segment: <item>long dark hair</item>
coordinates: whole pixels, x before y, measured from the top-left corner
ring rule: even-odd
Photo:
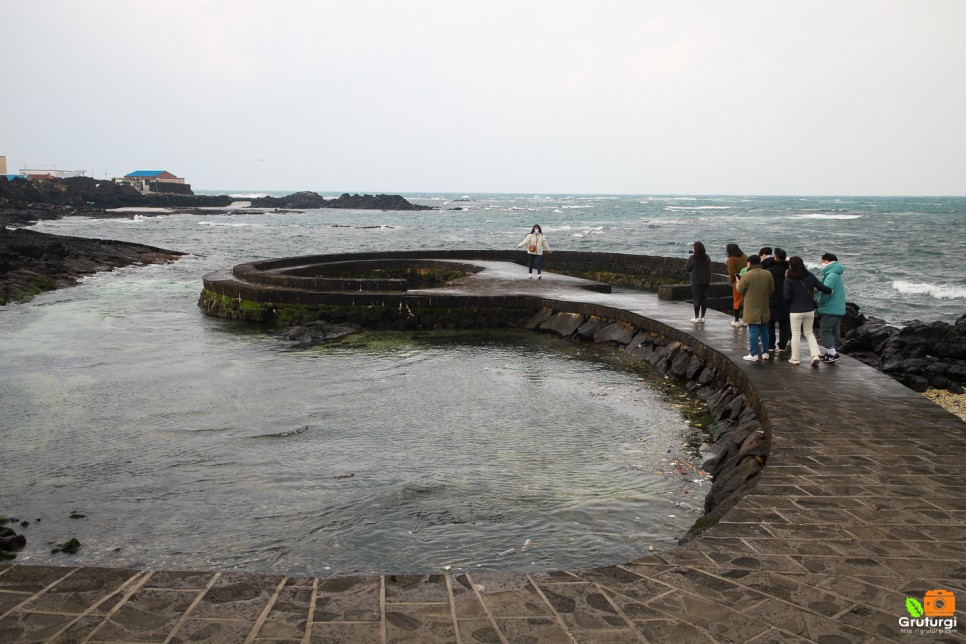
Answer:
[[[734,243],[730,243],[726,245],[727,256],[732,257],[740,257],[743,253],[738,245]]]
[[[786,277],[793,279],[800,280],[804,278],[807,272],[802,258],[798,256],[793,256],[788,259],[789,267]]]
[[[531,234],[536,233],[542,234],[542,229],[539,224],[535,224],[532,228],[531,230]]]
[[[709,259],[708,255],[706,251],[705,247],[702,242],[697,241],[693,243],[694,252],[693,256],[697,264],[704,265],[708,263]]]

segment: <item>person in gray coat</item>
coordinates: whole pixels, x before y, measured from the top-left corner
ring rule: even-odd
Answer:
[[[769,299],[774,290],[774,280],[771,274],[760,267],[761,261],[759,255],[753,255],[747,258],[748,271],[738,280],[735,288],[743,299],[743,319],[748,326],[750,351],[748,355],[742,357],[745,361],[759,361],[759,344],[762,360],[769,360],[769,337],[768,324],[770,317]]]

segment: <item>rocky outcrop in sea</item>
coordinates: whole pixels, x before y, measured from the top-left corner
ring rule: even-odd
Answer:
[[[9,230],[0,225],[0,305],[25,300],[42,292],[75,284],[85,276],[133,264],[147,264],[175,261],[185,253],[145,245],[118,241],[51,235],[24,229]]]
[[[0,176],[0,225],[29,225],[38,221],[77,215],[98,218],[121,218],[134,216],[129,212],[110,212],[117,208],[164,208],[179,211],[215,207],[226,207],[239,200],[228,195],[197,195],[190,193],[153,193],[143,194],[130,185],[86,177],[40,180],[9,180]],[[351,195],[346,193],[337,198],[328,199],[314,192],[302,191],[283,197],[262,197],[249,200],[252,208],[295,209],[336,208],[343,209],[419,211],[436,209],[434,207],[415,204],[398,195]]]
[[[250,199],[251,207],[280,209],[312,209],[321,208],[366,209],[409,211],[434,210],[435,207],[413,204],[401,196],[381,194],[377,195],[343,194],[339,197],[334,199],[327,199],[314,192],[302,191],[283,197],[274,197],[270,196]]]
[[[966,313],[951,324],[939,321],[928,323],[916,320],[894,325],[873,317],[856,326],[846,334],[843,352],[893,377],[917,392],[924,392],[929,388],[943,389],[959,395],[966,391]]]

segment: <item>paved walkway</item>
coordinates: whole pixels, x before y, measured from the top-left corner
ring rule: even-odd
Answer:
[[[908,596],[923,602],[925,592],[942,588],[966,602],[966,423],[888,377],[846,356],[835,365],[793,366],[782,359],[764,363],[744,363],[747,331],[732,329],[726,316],[712,313],[703,327],[692,326],[690,305],[629,293],[598,294],[577,288],[581,281],[546,273],[544,280],[527,279],[525,267],[481,261],[488,269],[452,288],[432,292],[542,294],[553,299],[589,301],[632,311],[693,334],[694,339],[732,358],[759,391],[773,434],[771,453],[759,486],[704,535],[679,548],[622,565],[589,571],[540,574],[485,573],[337,578],[286,578],[268,575],[17,566],[0,566],[0,642],[622,642],[863,642],[966,641],[966,622],[947,632],[915,635],[900,630]]]

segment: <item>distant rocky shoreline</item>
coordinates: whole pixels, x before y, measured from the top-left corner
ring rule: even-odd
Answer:
[[[363,195],[346,193],[336,198],[326,198],[314,192],[302,191],[282,197],[260,197],[242,200],[226,195],[201,195],[174,193],[153,193],[143,194],[130,185],[85,177],[34,181],[18,180],[10,181],[0,176],[0,226],[27,226],[43,220],[59,219],[66,216],[83,216],[95,218],[131,218],[137,213],[112,210],[120,208],[145,208],[168,209],[175,212],[201,213],[203,208],[224,208],[243,200],[251,204],[241,212],[255,212],[249,209],[269,209],[277,211],[326,208],[343,209],[412,211],[435,210],[435,207],[411,203],[400,195]],[[155,216],[167,213],[155,211]]]

